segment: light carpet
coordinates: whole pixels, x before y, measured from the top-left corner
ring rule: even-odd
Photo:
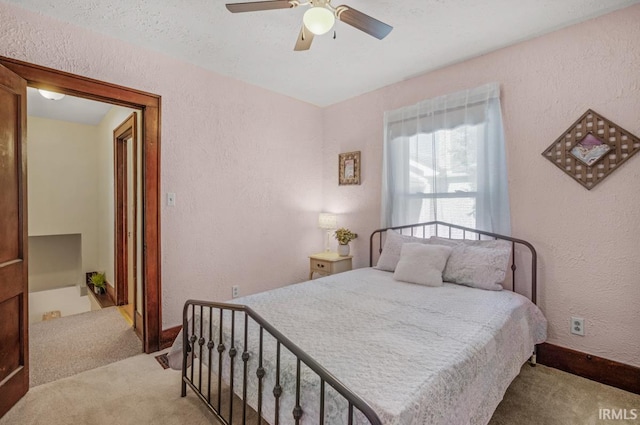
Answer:
[[[597,425],[620,424],[640,425],[640,395],[635,394],[548,367],[540,365],[532,367],[525,363],[518,376],[511,384],[488,425]],[[608,409],[637,409],[638,418],[626,420],[599,420],[599,408]]]
[[[115,306],[103,309],[31,324],[29,330],[30,387],[34,387],[49,382],[102,366],[142,353],[142,342],[136,335],[134,330],[129,326]]]
[[[0,425],[70,425],[77,424],[100,425],[181,424],[200,425],[218,423],[190,389],[186,398],[180,398],[180,372],[169,369],[164,371],[152,355],[142,354],[128,359],[34,388],[11,410],[0,421]],[[598,420],[598,408],[640,409],[640,396],[607,386],[540,365],[534,368],[524,365],[519,376],[513,382],[489,425],[582,425],[625,424],[638,425],[640,420]]]
[[[152,355],[141,354],[131,358],[33,388],[0,421],[1,425],[19,424],[66,425],[84,424],[89,425],[103,425],[179,424],[202,425],[213,423],[211,415],[192,392],[187,398],[180,398],[180,371],[163,370]]]

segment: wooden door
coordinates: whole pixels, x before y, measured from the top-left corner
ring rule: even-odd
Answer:
[[[28,333],[27,240],[26,151],[26,81],[4,67],[0,66],[0,418],[28,391],[29,380],[28,355]]]

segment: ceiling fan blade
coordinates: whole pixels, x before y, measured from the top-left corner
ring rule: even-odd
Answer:
[[[391,31],[393,27],[387,24],[354,9],[349,6],[344,5],[337,7],[337,15],[340,20],[380,40],[386,37]]]
[[[228,10],[233,13],[258,11],[293,8],[297,5],[287,0],[269,0],[267,1],[248,2],[242,3],[237,3],[225,4]]]
[[[306,28],[303,24],[295,46],[293,51],[301,51],[308,50],[311,46],[313,40],[314,34]]]

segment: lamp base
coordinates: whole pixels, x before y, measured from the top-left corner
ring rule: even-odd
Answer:
[[[325,252],[331,252],[330,242],[331,234],[331,230],[327,230],[326,237],[325,248]]]

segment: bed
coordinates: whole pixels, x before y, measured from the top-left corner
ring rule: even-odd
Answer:
[[[462,249],[496,243],[506,243],[510,249],[502,285],[513,290],[486,290],[454,283],[433,287],[397,281],[392,272],[371,267],[355,270],[236,299],[235,304],[188,301],[184,306],[183,332],[176,340],[169,354],[172,366],[182,368],[182,396],[190,387],[222,423],[291,424],[379,424],[402,425],[442,424],[486,424],[522,365],[534,355],[535,346],[546,339],[546,321],[536,305],[536,253],[526,241],[438,222],[431,222],[374,231],[370,239],[370,263],[382,268],[389,255],[395,255],[391,241],[401,236],[412,243],[437,244],[460,247],[463,239],[469,241]]]

